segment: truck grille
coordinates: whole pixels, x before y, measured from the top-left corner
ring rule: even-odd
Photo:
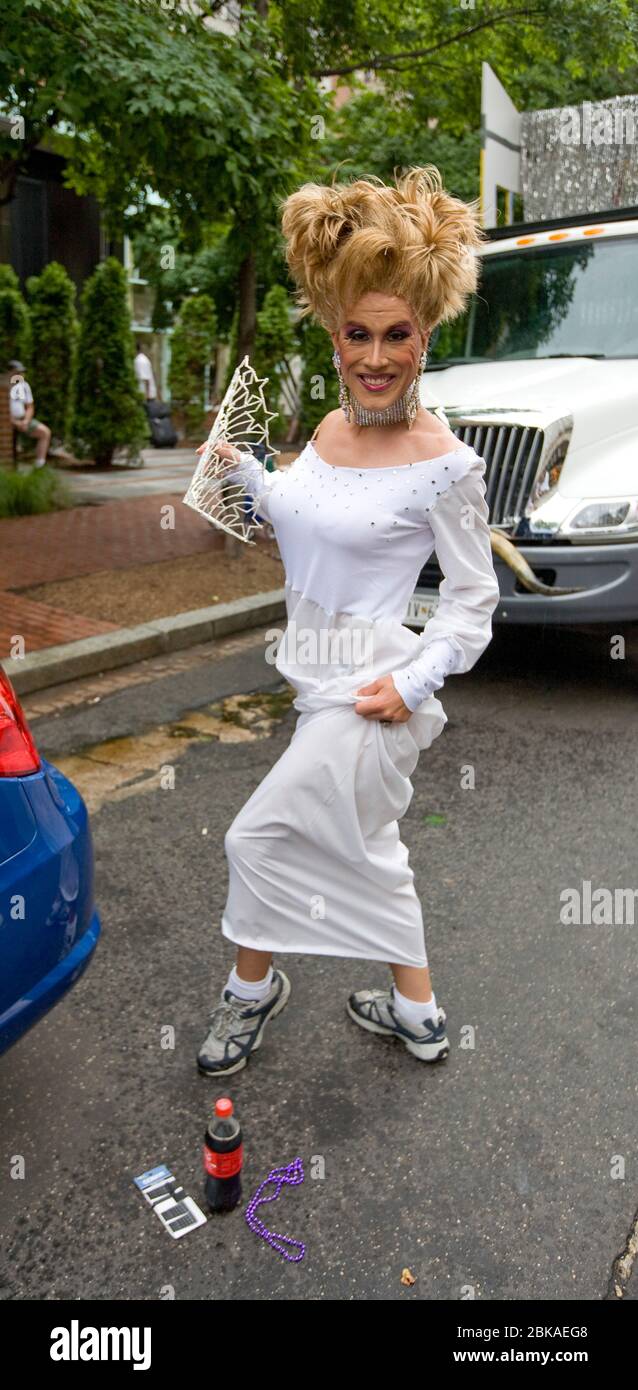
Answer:
[[[515,529],[522,517],[536,477],[544,445],[544,430],[535,426],[508,423],[488,424],[455,422],[450,416],[450,427],[461,441],[471,446],[486,463],[485,484],[491,524],[510,531]]]

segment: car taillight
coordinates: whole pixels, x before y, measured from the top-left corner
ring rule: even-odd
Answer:
[[[40,769],[41,762],[17,696],[7,675],[0,666],[0,777],[22,776],[32,774]]]

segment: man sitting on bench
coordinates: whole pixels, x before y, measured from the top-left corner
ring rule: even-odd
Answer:
[[[10,403],[10,414],[14,429],[36,440],[36,455],[34,467],[39,468],[47,463],[47,454],[51,439],[51,429],[34,417],[34,398],[29,384],[25,377],[23,364],[13,359],[9,364],[11,372]]]

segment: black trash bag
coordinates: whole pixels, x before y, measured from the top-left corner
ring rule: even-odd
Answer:
[[[178,437],[170,415],[170,404],[158,401],[148,401],[145,406],[150,427],[152,446],[158,448],[174,448],[178,441]]]

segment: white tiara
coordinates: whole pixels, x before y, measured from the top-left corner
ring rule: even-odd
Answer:
[[[260,521],[249,519],[245,504],[247,469],[248,464],[251,484],[257,479],[265,482],[267,470],[253,452],[254,446],[264,446],[265,453],[272,455],[281,452],[271,446],[268,435],[268,423],[277,414],[268,410],[263,389],[269,378],[259,379],[246,355],[234,373],[183,501],[217,527],[240,540],[253,544],[252,533],[263,525]],[[221,443],[232,445],[240,454],[249,455],[244,461],[244,472],[239,476],[242,465],[220,457],[217,451]],[[260,496],[257,488],[254,496]]]

